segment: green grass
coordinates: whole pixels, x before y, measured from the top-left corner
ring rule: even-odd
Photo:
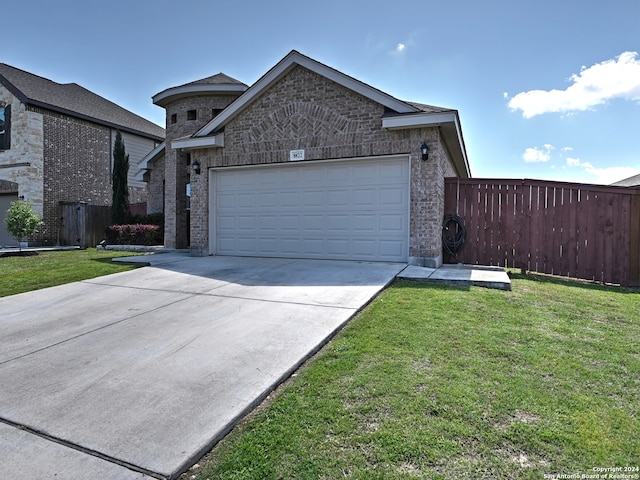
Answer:
[[[111,258],[136,255],[130,252],[98,251],[94,249],[80,250],[41,252],[34,256],[0,257],[0,297],[92,278],[133,269],[136,265],[128,264],[112,263]]]
[[[541,479],[546,474],[594,474],[593,467],[640,466],[640,417],[640,295],[629,290],[553,280],[541,277],[513,275],[513,292],[474,288],[468,289],[399,281],[378,297],[327,346],[254,413],[241,423],[207,456],[182,478],[213,479],[402,479],[417,478],[440,479],[475,478]]]

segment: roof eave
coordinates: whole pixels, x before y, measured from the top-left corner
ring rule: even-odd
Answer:
[[[457,111],[451,110],[452,111],[437,113],[420,113],[383,117],[382,122],[382,127],[389,130],[440,127],[445,145],[449,150],[458,175],[465,178],[471,177],[471,172],[459,118]]]
[[[0,83],[8,89],[10,93],[14,95],[21,103],[26,104],[29,100],[27,96],[11,82],[7,78],[0,74]]]
[[[219,148],[224,147],[224,133],[221,132],[214,135],[203,137],[186,137],[175,140],[171,144],[171,148],[176,149],[181,149],[186,151],[216,147]]]
[[[144,181],[143,177],[145,172],[149,169],[148,163],[157,159],[162,155],[163,155],[166,148],[166,142],[165,140],[146,155],[138,162],[138,170],[134,176],[135,180]]]
[[[155,141],[164,141],[164,137],[153,134],[104,120],[60,107],[39,101],[26,98],[22,103],[26,105],[30,105],[42,108],[64,114],[68,116],[92,122],[93,123],[105,126],[136,135],[151,139]]]
[[[235,94],[241,94],[250,88],[243,84],[189,84],[166,89],[152,97],[153,103],[161,107],[165,107],[172,102],[178,99],[198,94],[208,95]]]

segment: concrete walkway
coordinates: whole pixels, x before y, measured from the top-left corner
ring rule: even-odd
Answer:
[[[398,278],[417,280],[435,283],[441,283],[465,287],[476,286],[511,291],[511,281],[508,275],[503,268],[472,265],[442,265],[439,269],[414,266],[407,266],[398,276]]]

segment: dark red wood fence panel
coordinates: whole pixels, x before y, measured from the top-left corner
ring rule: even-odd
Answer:
[[[640,286],[640,189],[632,188],[598,186],[530,180],[482,179],[466,179],[448,178],[445,184],[445,215],[459,215],[464,222],[466,231],[465,243],[455,256],[445,253],[445,262],[489,265],[520,268],[537,272],[629,286]]]

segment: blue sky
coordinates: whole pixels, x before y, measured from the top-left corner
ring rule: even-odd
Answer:
[[[473,177],[531,178],[606,184],[640,173],[640,53],[640,3],[632,0],[460,0],[453,2],[426,0],[363,1],[355,0],[292,1],[120,0],[97,2],[82,0],[23,0],[2,5],[3,45],[0,61],[61,83],[75,82],[164,127],[164,110],[151,103],[151,97],[161,90],[222,72],[250,85],[293,49],[401,99],[458,109]]]

